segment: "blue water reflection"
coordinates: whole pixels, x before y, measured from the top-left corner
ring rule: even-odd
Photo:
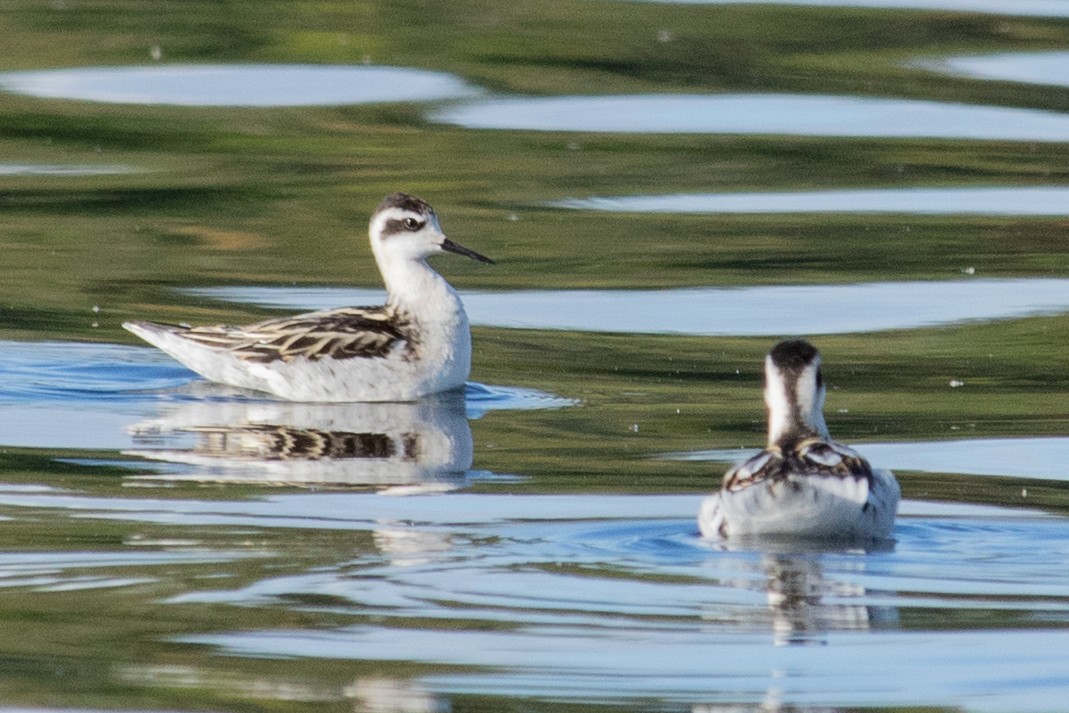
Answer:
[[[792,213],[883,213],[929,215],[1069,216],[1069,186],[1032,186],[1023,187],[892,188],[782,192],[707,193],[577,198],[554,201],[550,205],[563,208],[612,212],[675,213],[682,214],[726,213],[753,214]]]
[[[425,686],[444,693],[495,693],[504,690],[517,697],[536,697],[552,690],[554,698],[620,703],[644,700],[758,704],[769,696],[790,702],[790,711],[799,705],[850,706],[919,706],[967,704],[967,711],[1059,712],[1069,689],[1069,633],[1063,630],[947,632],[931,632],[925,636],[844,632],[826,636],[825,646],[770,646],[764,636],[719,634],[711,625],[703,634],[638,628],[591,632],[587,626],[562,625],[509,632],[440,629],[408,631],[370,625],[330,631],[269,631],[188,637],[184,642],[214,645],[230,656],[283,658],[302,657],[409,662],[505,670],[501,672],[442,675],[420,679]],[[948,658],[946,650],[960,652]]]
[[[1060,142],[1069,140],[1069,116],[1059,112],[905,99],[820,95],[780,94],[738,94],[702,95],[663,94],[645,95],[535,97],[492,98],[459,103],[427,112],[431,121],[477,129],[602,132],[727,134],[907,138],[929,138]]]
[[[149,584],[158,581],[156,577],[143,575],[121,576],[113,574],[114,570],[126,568],[166,568],[185,563],[224,563],[257,556],[246,552],[213,550],[206,547],[187,546],[185,551],[160,552],[146,548],[139,552],[121,551],[49,551],[0,553],[0,590],[25,589],[37,592],[69,592],[126,587]]]
[[[937,60],[917,62],[915,65],[954,75],[981,79],[1069,87],[1069,52],[1004,53],[976,56],[953,57]]]
[[[433,101],[471,96],[479,92],[475,87],[447,73],[399,67],[379,66],[268,64],[242,65],[168,65],[109,67],[89,67],[0,73],[0,90],[42,98],[90,101],[107,103],[192,106],[278,107],[287,106],[342,105],[390,102]]]
[[[926,327],[971,321],[1015,318],[1069,312],[1069,279],[968,279],[941,281],[656,290],[576,290],[461,293],[472,324],[498,327],[657,334],[765,336],[858,333]],[[319,309],[352,304],[382,304],[383,291],[328,288],[191,288],[184,293],[210,298],[292,310]],[[851,305],[851,310],[828,310],[829,305]]]
[[[1069,17],[1069,5],[1063,0],[861,0],[759,0],[759,4],[753,0],[648,0],[670,4],[731,5],[748,4],[857,8],[876,9],[904,9],[924,11],[951,11],[955,12],[1044,17]]]
[[[993,438],[881,443],[856,443],[851,445],[876,466],[897,470],[975,475],[1029,478],[1048,480],[1069,481],[1069,474],[1059,465],[1069,461],[1069,437],[1033,437],[1029,438]],[[717,449],[713,450],[671,454],[665,457],[675,460],[733,463],[755,454],[758,449]]]
[[[0,164],[0,176],[75,176],[122,175],[135,173],[139,170],[132,167],[118,165],[72,165],[50,164]]]

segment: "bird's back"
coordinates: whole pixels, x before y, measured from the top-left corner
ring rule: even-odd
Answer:
[[[891,531],[899,497],[898,486],[890,472],[872,469],[866,460],[847,447],[826,439],[807,438],[785,448],[771,447],[735,466],[725,475],[723,487],[703,503],[700,524],[704,536],[787,535],[817,538],[878,539],[887,537]]]
[[[186,328],[179,334],[192,342],[231,353],[239,359],[257,363],[290,362],[299,358],[314,360],[330,357],[338,360],[385,357],[397,348],[405,348],[411,341],[411,324],[404,316],[387,306],[374,307],[347,307],[267,320],[239,327],[221,325]]]

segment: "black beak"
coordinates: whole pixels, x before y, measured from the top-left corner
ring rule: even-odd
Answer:
[[[496,264],[494,260],[462,246],[446,238],[440,243],[443,250],[468,257],[487,264]]]

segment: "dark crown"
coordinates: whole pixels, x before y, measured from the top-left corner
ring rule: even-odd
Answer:
[[[769,355],[773,365],[783,372],[794,373],[799,373],[807,366],[815,361],[819,356],[818,350],[805,340],[789,340],[778,343],[771,351]]]
[[[415,196],[402,192],[398,192],[385,197],[376,210],[376,213],[392,208],[398,208],[407,211],[419,214],[428,215],[433,214],[433,208],[425,201]]]

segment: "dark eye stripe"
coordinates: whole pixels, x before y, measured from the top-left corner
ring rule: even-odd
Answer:
[[[423,227],[424,223],[412,218],[405,218],[403,219],[390,219],[386,221],[382,233],[383,237],[387,237],[396,234],[416,231]],[[415,221],[415,226],[405,225],[410,221]]]

